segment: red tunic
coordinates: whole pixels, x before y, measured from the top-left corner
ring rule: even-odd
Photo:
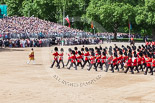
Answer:
[[[114,66],[117,65],[118,58],[114,58],[113,60],[113,64]]]
[[[71,55],[71,62],[74,63],[75,63],[76,57],[74,54],[72,57]]]
[[[102,59],[102,63],[105,63],[106,61],[106,56],[104,56],[100,59]]]
[[[137,58],[135,58],[133,62],[133,66],[137,66]]]
[[[88,52],[84,54],[85,58],[85,60],[89,60],[89,56],[90,56],[89,52]]]
[[[100,62],[101,56],[97,56],[99,57],[96,57],[97,61],[97,63],[100,63],[101,61]]]
[[[146,63],[145,58],[143,56],[142,59],[141,59],[143,64]]]
[[[63,55],[65,54],[62,53],[58,55],[60,56],[59,60],[63,60]]]
[[[147,66],[147,67],[151,67],[152,59],[153,58],[148,58],[148,60],[146,60]]]
[[[131,68],[132,64],[132,59],[130,59],[132,58],[128,59],[127,64],[128,68],[130,66]]]
[[[71,53],[68,53],[68,60],[72,59],[71,58]]]
[[[124,56],[120,56],[119,58],[118,56],[118,63],[122,63],[123,57]]]
[[[95,63],[95,57],[91,57],[90,60],[91,60],[90,63],[93,64]]]
[[[138,57],[138,65],[142,63],[142,58]]]
[[[58,54],[59,56],[58,52],[55,52],[54,54],[53,52],[54,60],[58,60]]]
[[[81,56],[83,55],[80,55],[76,57],[77,59],[78,64],[80,62],[81,62],[83,57]]]
[[[155,60],[153,60],[153,65],[151,66],[155,67]]]

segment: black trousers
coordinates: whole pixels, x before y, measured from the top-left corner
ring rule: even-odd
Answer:
[[[111,69],[113,73],[114,71],[115,66],[118,71],[119,71],[118,65],[112,65],[112,69]]]
[[[130,66],[129,65],[124,73],[127,73],[130,68],[132,74],[134,74],[133,69],[134,68]]]
[[[66,66],[68,66],[69,62],[71,62],[71,59],[68,59]]]
[[[73,68],[73,64],[75,65],[75,70],[77,70],[77,67],[75,62],[73,62],[75,63],[71,63],[69,68],[68,68],[69,70],[72,66]]]
[[[58,60],[54,60],[51,66],[52,69],[56,61],[58,67],[59,62],[58,61]]]
[[[133,66],[133,71],[135,69],[139,74],[138,66]]]
[[[77,66],[81,65],[82,68],[82,63],[80,61],[79,63],[78,61]]]
[[[139,68],[143,71],[142,65],[140,64],[138,64],[138,68],[141,67]]]
[[[152,76],[153,74],[153,68],[151,67],[146,67],[146,70],[144,74],[147,75],[148,70],[149,68]]]
[[[58,64],[58,68],[60,68],[60,63],[62,63],[64,69],[64,64],[63,60],[59,60]]]
[[[89,60],[85,60],[83,66],[82,65],[83,69],[87,62],[88,64],[89,62],[89,66],[90,64]]]
[[[143,69],[147,68],[146,67],[146,63],[143,63],[142,66]]]
[[[93,66],[94,66],[96,71],[97,71],[97,68],[95,62],[94,64],[90,64],[90,65],[88,70],[89,72],[92,67]]]
[[[123,69],[124,71],[124,63],[122,63],[124,62],[120,63],[122,71]]]
[[[103,70],[102,63],[101,62],[97,62],[97,65],[96,67],[97,69],[99,64],[101,68],[101,70]]]

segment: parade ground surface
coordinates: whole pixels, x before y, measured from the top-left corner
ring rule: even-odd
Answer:
[[[18,48],[10,49],[8,48],[4,49],[0,49],[0,103],[155,103],[155,76],[151,76],[150,74],[146,75],[142,72],[139,74],[131,74],[129,71],[126,75],[120,70],[119,74],[116,69],[114,74],[110,72],[112,71],[105,72],[98,69],[97,73],[93,68],[91,71],[87,71],[87,66],[82,70],[79,66],[77,71],[72,67],[70,71],[66,68],[58,69],[54,66],[53,70],[50,67],[52,59],[52,51],[53,47],[38,48],[34,48],[35,56],[35,64],[31,63],[32,64],[27,64],[28,58],[31,48]],[[67,52],[69,47],[74,48],[75,46],[64,46],[65,51],[64,61],[66,65],[67,59]],[[104,47],[107,46],[114,45],[114,43],[108,44],[106,43],[101,45]],[[118,46],[130,44],[128,43],[117,43]],[[95,47],[95,45],[89,45],[86,47]],[[83,46],[77,46],[77,47],[81,48]],[[60,48],[63,46],[58,46]],[[139,44],[135,44],[138,46]]]

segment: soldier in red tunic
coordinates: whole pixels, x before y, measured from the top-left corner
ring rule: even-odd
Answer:
[[[69,51],[68,56],[68,60],[66,65],[64,66],[68,66],[69,62],[71,62],[72,49],[70,48],[67,50]]]
[[[153,75],[153,71],[152,67],[151,63],[152,65],[152,57],[151,59],[152,55],[149,53],[147,53],[148,58],[146,60],[146,70],[144,74],[144,75],[148,75],[147,74],[149,68],[150,70],[151,75]]]
[[[98,55],[96,57],[96,61],[97,65],[96,68],[97,68],[99,64],[101,68],[101,70],[103,70],[101,62],[101,53],[99,49],[97,52]]]
[[[132,54],[130,52],[128,56],[129,58],[127,61],[127,68],[125,72],[123,73],[127,73],[130,68],[132,74],[134,74],[132,66]]]
[[[76,61],[76,57],[75,54],[76,56],[75,51],[72,51],[72,56],[70,57],[71,59],[71,63],[69,68],[66,68],[69,69],[74,66],[73,65],[74,63],[75,69],[76,71],[77,69]]]
[[[93,65],[94,67],[97,72],[97,69],[95,59],[95,53],[93,52],[91,52],[90,65],[88,70],[89,72],[92,67]]]
[[[53,62],[51,66],[52,69],[56,61],[58,67],[58,56],[59,56],[58,52],[58,48],[56,47],[54,48],[55,52],[53,54],[54,58]]]
[[[78,51],[77,62],[77,66],[81,65],[82,68],[82,58],[83,58],[80,51]]]
[[[142,53],[140,51],[138,58],[137,63],[138,61],[138,64],[137,68],[139,68],[140,66],[140,68],[143,72],[142,63]]]
[[[60,69],[60,63],[61,61],[64,69],[64,67],[63,57],[64,53],[63,55],[64,49],[62,48],[60,49],[61,53],[59,54],[59,58],[58,69]]]
[[[101,67],[103,68],[104,63],[106,67],[106,58],[107,60],[106,53],[104,52],[102,52],[101,62],[102,66]]]
[[[89,58],[90,56],[88,48],[86,47],[85,49],[86,53],[84,54],[85,58],[84,65],[83,63],[82,69],[83,69],[87,62],[88,63],[89,63],[90,66]]]
[[[118,71],[119,71],[118,65],[117,62],[118,60],[117,55],[118,54],[114,53],[114,57],[112,61],[112,70],[111,68],[113,74],[114,72],[114,71],[115,66]]]

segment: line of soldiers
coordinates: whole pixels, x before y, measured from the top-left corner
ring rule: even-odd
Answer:
[[[78,69],[76,68],[80,65],[82,70],[88,63],[88,69],[86,70],[90,71],[92,68],[93,66],[96,71],[99,69],[103,70],[103,66],[105,66],[105,72],[109,72],[108,71],[111,66],[111,70],[113,74],[116,69],[119,73],[120,69],[126,73],[130,70],[130,71],[133,75],[135,71],[136,72],[138,73],[141,71],[143,72],[144,70],[144,74],[147,75],[149,69],[149,74],[150,72],[152,76],[154,71],[153,69],[155,68],[155,42],[152,42],[151,45],[143,45],[136,47],[138,46],[128,46],[126,47],[122,45],[122,47],[118,47],[115,43],[114,48],[111,45],[108,49],[107,47],[103,48],[101,46],[99,47],[92,48],[84,47],[79,50],[76,46],[73,51],[70,47],[68,50],[69,51],[68,56],[68,60],[66,65],[64,65],[63,58],[63,52],[64,52],[63,48],[60,49],[60,53],[58,53],[58,49],[59,48],[55,47],[55,52],[53,53],[54,59],[53,63],[52,63],[51,67],[52,69],[56,61],[57,65],[56,65],[60,70],[60,63],[62,63],[63,67],[70,65],[67,69],[71,69],[71,67],[74,67],[76,71]]]

